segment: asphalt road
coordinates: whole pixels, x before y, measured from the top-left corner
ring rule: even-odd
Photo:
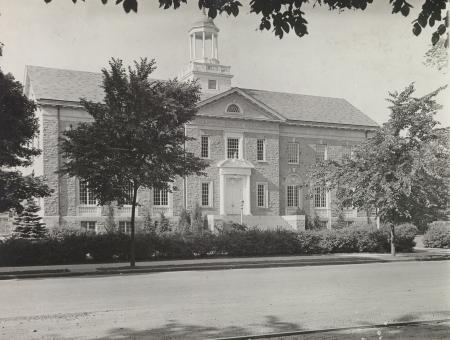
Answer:
[[[113,339],[144,337],[150,339],[196,339],[260,333],[354,326],[418,320],[433,320],[450,318],[450,261],[406,262],[288,268],[247,269],[188,272],[174,272],[134,275],[0,281],[0,339],[42,339],[65,338],[88,339],[96,338]]]

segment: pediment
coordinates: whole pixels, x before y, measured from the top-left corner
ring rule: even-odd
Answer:
[[[198,115],[203,116],[229,118],[264,121],[282,121],[286,120],[276,112],[246,94],[237,88],[233,88],[233,89],[209,98],[199,103],[198,108]]]

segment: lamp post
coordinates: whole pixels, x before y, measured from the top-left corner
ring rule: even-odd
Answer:
[[[240,213],[241,211],[240,216],[240,223],[242,226],[243,222],[243,212],[244,204],[244,200],[241,200]]]

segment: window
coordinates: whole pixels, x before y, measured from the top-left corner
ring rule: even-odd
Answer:
[[[119,232],[122,233],[130,233],[131,231],[131,222],[129,221],[119,221]]]
[[[216,90],[217,88],[217,80],[213,80],[209,79],[208,82],[208,89],[211,89]]]
[[[319,208],[325,208],[326,206],[326,191],[324,187],[316,187],[314,190],[314,207]]]
[[[288,143],[288,163],[291,164],[298,164],[299,162],[299,144],[297,143]]]
[[[228,105],[226,112],[231,113],[240,113],[240,109],[238,105],[234,104],[229,104],[231,105]]]
[[[350,158],[351,154],[351,146],[343,146],[342,149],[342,156],[343,160],[345,158]]]
[[[84,181],[80,181],[79,184],[79,200],[81,205],[97,205],[97,202],[92,192],[88,187],[88,183]]]
[[[267,183],[257,183],[256,197],[257,203],[257,207],[262,208],[266,208],[268,204],[268,197]]]
[[[257,139],[257,160],[260,161],[265,161],[265,140],[263,139]]]
[[[154,206],[168,206],[168,192],[166,189],[160,190],[154,189],[153,194],[153,202]]]
[[[287,188],[287,206],[290,207],[298,207],[298,191],[297,186],[292,185],[288,185]]]
[[[212,194],[213,196],[212,187],[212,183],[210,182],[204,182],[202,183],[201,184],[201,205],[207,207],[208,207],[212,206]]]
[[[201,158],[209,158],[209,137],[207,136],[201,136]]]
[[[85,232],[96,232],[96,222],[94,221],[81,221],[81,230]]]
[[[325,160],[325,158],[326,144],[317,144],[316,147],[316,151],[315,158],[316,162],[321,162],[321,161]]]
[[[227,158],[229,159],[234,158],[238,158],[239,156],[239,139],[237,138],[227,138]]]

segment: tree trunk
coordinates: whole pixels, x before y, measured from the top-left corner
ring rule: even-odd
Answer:
[[[135,212],[137,197],[137,187],[134,183],[133,188],[133,198],[132,203],[131,220],[130,251],[130,267],[135,267]]]
[[[391,255],[394,256],[396,255],[395,242],[395,228],[394,224],[390,224],[390,241],[391,251]]]

